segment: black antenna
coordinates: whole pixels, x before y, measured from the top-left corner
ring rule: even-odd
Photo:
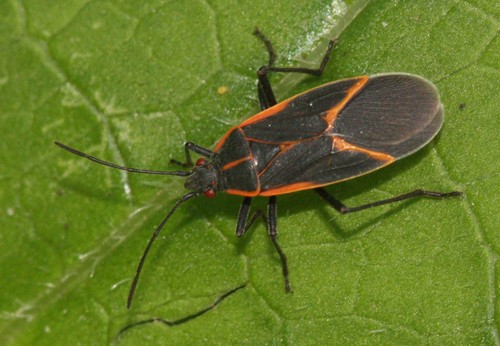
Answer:
[[[58,146],[66,150],[71,153],[88,159],[99,164],[113,168],[129,172],[136,173],[150,174],[159,175],[164,175],[187,176],[192,173],[189,171],[160,171],[143,169],[131,168],[122,166],[96,158],[96,157],[89,155],[73,148],[59,142],[55,141],[54,143]]]
[[[194,197],[198,196],[201,193],[197,192],[190,192],[179,199],[164,219],[158,226],[151,237],[138,265],[135,276],[131,285],[128,297],[127,304],[127,308],[130,308],[135,292],[138,282],[141,271],[147,256],[154,241],[157,237],[161,230],[172,215],[179,207],[183,203]]]
[[[141,271],[147,256],[154,241],[157,237],[161,230],[172,215],[179,207],[183,203],[190,199],[199,195],[199,192],[190,192],[178,200],[174,206],[156,229],[151,238],[142,256],[136,271],[129,293],[127,303],[127,308],[130,308],[138,282]],[[55,144],[71,153],[88,159],[99,164],[121,170],[134,173],[161,175],[189,176],[192,172],[188,171],[160,171],[125,167],[106,161],[102,160],[73,148],[59,142],[55,141]]]

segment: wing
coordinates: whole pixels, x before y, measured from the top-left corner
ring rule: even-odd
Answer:
[[[395,160],[392,156],[381,153],[353,148],[343,145],[336,145],[337,140],[333,137],[324,136],[317,139],[302,142],[288,147],[275,157],[261,173],[259,177],[261,185],[260,195],[265,196],[278,195],[300,190],[310,189],[349,179],[373,171],[389,164]]]
[[[330,108],[322,111],[319,115],[311,113],[310,118],[319,118],[329,125],[318,135],[303,135],[297,134],[298,139],[293,142],[290,136],[280,143],[280,150],[260,169],[261,195],[268,196],[317,187],[352,178],[376,170],[416,151],[428,143],[438,132],[442,124],[444,112],[436,89],[430,82],[418,76],[399,74],[390,74],[371,77],[357,89],[352,85],[345,94],[348,101],[342,104],[338,102]],[[290,108],[289,112],[280,117],[280,112],[262,118],[258,123],[266,123],[272,128],[276,118],[278,124],[282,122],[281,118],[294,118]],[[272,132],[261,136],[257,133],[247,140],[262,143],[272,140]],[[335,82],[317,89],[335,86]],[[282,110],[287,109],[290,102]],[[308,116],[302,115],[303,120]]]
[[[437,91],[433,84],[421,77],[407,74],[385,74],[368,77],[360,77],[338,81],[326,84],[288,99],[246,120],[237,127],[242,129],[247,140],[272,144],[286,144],[319,136],[333,127],[335,132],[363,145],[370,147],[375,144],[385,149],[398,144],[414,136],[418,140],[424,137],[433,137],[442,124],[443,112]],[[435,127],[428,126],[433,120]],[[428,132],[419,135],[424,130]],[[425,145],[428,141],[423,140]]]
[[[388,74],[371,77],[362,90],[339,113],[333,124],[332,135],[339,136],[350,144],[376,151],[387,153],[398,159],[411,154],[424,146],[440,131],[444,118],[444,111],[440,102],[438,91],[432,83],[419,76],[403,74]]]
[[[338,113],[363,87],[369,79],[368,77],[358,77],[329,83],[295,96],[261,112],[243,122],[238,127],[242,129],[247,140],[266,143],[280,144],[293,142],[319,136],[327,130]]]

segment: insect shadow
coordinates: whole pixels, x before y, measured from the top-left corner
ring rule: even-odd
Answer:
[[[124,335],[132,329],[142,326],[150,324],[157,323],[162,325],[166,327],[175,327],[189,322],[193,320],[201,317],[207,313],[214,309],[225,300],[238,291],[246,287],[247,284],[245,283],[224,293],[216,298],[213,303],[200,310],[178,319],[173,320],[169,320],[161,317],[155,317],[137,321],[129,324],[120,329],[114,338],[113,343],[116,344],[122,339]]]

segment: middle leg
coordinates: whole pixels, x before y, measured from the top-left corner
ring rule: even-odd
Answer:
[[[277,203],[276,196],[269,197],[267,217],[260,209],[256,211],[250,216],[251,197],[245,197],[239,211],[236,229],[236,235],[239,237],[243,236],[260,216],[266,223],[268,234],[280,258],[282,266],[282,271],[285,283],[285,291],[290,294],[291,288],[289,281],[289,273],[287,261],[287,257],[280,246],[277,240]]]

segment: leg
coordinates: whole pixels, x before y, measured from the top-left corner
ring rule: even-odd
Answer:
[[[325,189],[321,188],[317,188],[313,190],[334,208],[342,214],[345,214],[362,210],[371,208],[377,206],[391,203],[405,200],[413,198],[422,196],[438,198],[443,198],[460,196],[463,193],[456,191],[445,193],[422,190],[420,189],[394,197],[369,203],[360,206],[352,207],[348,207],[330,195]]]
[[[236,230],[236,235],[239,237],[243,236],[259,217],[262,217],[266,223],[269,236],[274,246],[280,257],[282,264],[282,270],[285,282],[285,289],[287,293],[291,292],[289,281],[289,274],[287,262],[287,258],[277,241],[277,208],[276,197],[272,196],[269,200],[268,207],[268,217],[265,216],[263,212],[259,209],[249,218],[248,217],[250,211],[251,201],[251,197],[245,197],[239,211]]]
[[[252,198],[250,197],[245,197],[240,208],[237,220],[236,233],[237,236],[240,237],[244,235],[252,225],[256,222],[258,218],[262,218],[267,226],[268,220],[264,213],[259,209],[253,213],[251,217],[249,218],[251,202]]]
[[[269,55],[269,61],[267,65],[263,66],[258,70],[257,75],[259,80],[258,85],[258,96],[261,109],[265,109],[277,104],[276,99],[268,78],[269,72],[302,73],[318,76],[322,74],[329,60],[331,53],[336,41],[330,41],[326,52],[319,68],[315,69],[295,67],[273,67],[276,55],[269,39],[257,29],[253,33],[264,42]]]
[[[274,246],[280,257],[282,264],[282,271],[285,283],[285,289],[287,293],[291,293],[291,288],[289,282],[289,274],[287,262],[287,258],[285,254],[279,245],[277,241],[277,209],[276,196],[269,197],[268,210],[268,220],[267,224],[268,228],[268,233]]]
[[[238,215],[236,229],[236,235],[239,237],[243,236],[259,217],[262,217],[267,224],[265,216],[260,209],[255,212],[250,218],[248,218],[250,211],[252,197],[245,197],[240,208]]]
[[[171,163],[182,166],[182,167],[186,167],[188,168],[193,166],[193,163],[191,158],[190,151],[192,151],[198,154],[210,159],[213,155],[213,152],[210,150],[197,145],[191,142],[186,142],[184,148],[185,146],[185,162],[183,162],[173,159],[170,160]]]

